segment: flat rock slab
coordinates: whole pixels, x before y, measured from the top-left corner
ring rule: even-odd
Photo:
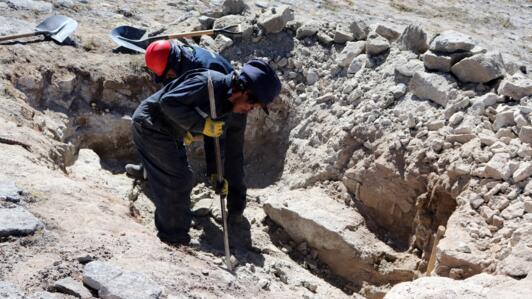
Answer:
[[[76,298],[71,296],[62,294],[46,292],[47,291],[39,291],[41,292],[37,292],[28,297],[28,299],[65,299]]]
[[[19,206],[11,208],[0,208],[0,237],[13,236],[23,236],[32,234],[39,229],[43,228],[45,226],[39,220],[24,208]]]
[[[18,202],[23,198],[23,190],[17,187],[15,183],[11,181],[0,181],[0,200],[4,200],[17,203]]]
[[[430,50],[437,52],[450,53],[461,51],[470,51],[477,45],[473,38],[465,34],[456,31],[450,30],[443,32],[439,35],[433,39],[430,45]]]
[[[437,298],[441,299],[454,298],[528,298],[532,292],[532,278],[530,275],[526,278],[522,280],[516,280],[506,276],[498,275],[496,276],[483,273],[461,281],[443,277],[423,277],[411,282],[401,283],[395,286],[385,295],[384,299],[425,298]]]
[[[54,287],[60,292],[71,295],[75,296],[75,297],[84,299],[88,298],[92,298],[92,294],[86,287],[85,288],[81,282],[77,281],[70,277],[68,277],[60,280],[55,283]]]
[[[1,281],[0,282],[0,298],[18,299],[22,299],[26,298],[24,294],[18,287],[13,284],[7,282]]]
[[[415,264],[414,259],[407,255],[394,252],[390,247],[378,239],[365,227],[363,217],[354,210],[332,199],[319,189],[312,189],[303,191],[296,190],[270,196],[264,206],[265,212],[273,221],[282,226],[296,243],[307,242],[308,245],[316,250],[320,259],[329,265],[333,272],[356,283],[364,281],[380,284],[387,283],[395,283],[413,278]],[[385,261],[383,257],[393,257]],[[384,268],[383,264],[388,264]]]
[[[160,298],[164,289],[148,278],[142,273],[124,271],[117,267],[109,263],[99,261],[95,261],[85,265],[83,276],[83,282],[88,286],[98,291],[99,297],[105,299],[147,299]]]

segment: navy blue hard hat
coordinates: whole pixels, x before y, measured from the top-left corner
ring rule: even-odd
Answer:
[[[242,82],[245,88],[251,92],[252,100],[262,104],[264,108],[274,100],[279,95],[281,88],[281,83],[276,73],[265,61],[254,59],[248,62],[243,66],[239,76],[240,81]],[[265,109],[266,113],[267,109]]]

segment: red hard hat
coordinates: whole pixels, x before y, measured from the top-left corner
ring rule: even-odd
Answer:
[[[163,75],[167,65],[168,59],[170,53],[171,45],[170,41],[164,40],[160,40],[154,42],[149,45],[146,51],[145,58],[146,63],[147,67],[153,71],[158,77]]]

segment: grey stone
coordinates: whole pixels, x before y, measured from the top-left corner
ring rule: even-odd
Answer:
[[[507,111],[503,111],[496,114],[495,119],[493,123],[493,129],[496,131],[504,127],[511,126],[515,125],[514,116],[514,112],[511,110],[505,110]]]
[[[378,24],[375,30],[376,32],[377,33],[385,38],[389,41],[394,41],[399,38],[400,34],[400,33],[391,27],[387,25],[382,24]]]
[[[452,126],[456,126],[461,123],[464,118],[464,113],[460,111],[452,115],[450,119],[449,120],[449,124]],[[454,133],[459,133],[455,131],[454,131]]]
[[[347,72],[350,74],[355,74],[359,72],[361,70],[366,67],[368,63],[368,59],[366,54],[362,54],[360,55],[359,55],[352,60],[348,68]]]
[[[471,107],[469,110],[469,112],[476,115],[480,115],[484,114],[485,108],[491,106],[495,105],[499,100],[500,98],[499,96],[493,93],[487,93],[485,95],[471,99]]]
[[[53,4],[42,1],[24,0],[6,0],[7,4],[11,7],[18,9],[30,10],[43,13],[51,13],[53,9]]]
[[[296,38],[301,39],[315,35],[318,31],[321,25],[317,22],[309,22],[304,24],[296,30]]]
[[[489,53],[475,55],[464,59],[452,66],[451,70],[454,75],[458,77],[461,82],[485,83],[504,76],[505,72],[502,57],[499,52],[487,52]]]
[[[23,236],[32,234],[39,229],[41,229],[44,227],[41,221],[40,221],[24,208],[19,206],[11,208],[0,208],[0,237],[11,236]]]
[[[395,81],[399,83],[409,84],[410,81],[413,76],[416,72],[422,72],[424,71],[424,67],[423,62],[417,59],[412,59],[414,60],[410,60],[406,63],[402,63],[395,66],[394,73],[395,77]]]
[[[512,219],[519,217],[522,217],[524,213],[524,203],[520,201],[515,201],[507,207],[501,214],[502,217],[507,220]]]
[[[427,129],[431,131],[435,131],[440,129],[441,128],[445,126],[445,122],[442,120],[437,120],[439,121],[434,121],[427,124]]]
[[[519,138],[523,143],[527,143],[532,145],[532,126],[522,126],[519,132]]]
[[[277,33],[283,30],[288,22],[294,19],[294,13],[292,9],[287,5],[283,5],[278,7],[273,8],[262,15],[260,17],[258,20],[258,24],[264,28],[267,33]]]
[[[63,293],[77,297],[83,299],[92,298],[91,292],[86,288],[85,288],[81,282],[77,281],[70,277],[66,277],[57,281],[54,286],[58,291]]]
[[[524,180],[531,176],[532,176],[532,163],[530,162],[523,162],[525,163],[520,163],[519,168],[514,172],[513,177],[514,182],[519,182]]]
[[[218,35],[214,40],[218,52],[221,52],[230,47],[233,45],[233,40],[230,38],[224,35]]]
[[[430,100],[444,107],[446,107],[448,101],[457,98],[457,92],[451,85],[448,79],[441,75],[433,73],[416,72],[412,78],[410,82],[409,90],[415,95],[421,99]]]
[[[351,31],[355,40],[365,40],[370,32],[370,28],[369,27],[364,21],[360,20],[355,20],[350,24],[349,28]]]
[[[311,69],[307,72],[306,79],[308,85],[312,85],[316,83],[319,79],[319,75],[315,69]]]
[[[0,281],[0,298],[18,299],[22,299],[26,298],[24,294],[18,287],[13,284],[8,282]]]
[[[366,42],[364,41],[358,41],[354,42],[347,42],[346,46],[344,48],[337,56],[336,61],[340,66],[345,67],[349,66],[353,59],[364,52],[366,46]]]
[[[317,34],[318,41],[322,44],[326,46],[327,46],[333,43],[334,41],[334,40],[328,33],[321,31],[320,30]]]
[[[504,79],[500,84],[498,89],[498,93],[502,95],[507,96],[515,100],[519,100],[524,97],[532,95],[532,80],[528,78],[521,76],[512,76],[512,77]]]
[[[366,43],[366,53],[371,56],[375,56],[383,53],[389,49],[390,45],[388,41],[384,37],[377,35],[376,37],[372,38],[368,38],[367,42]]]
[[[192,214],[199,217],[204,217],[209,215],[212,209],[214,201],[214,199],[210,198],[204,198],[202,199],[201,199],[195,203],[194,204],[191,210]]]
[[[465,53],[443,54],[437,54],[433,52],[429,51],[423,55],[423,59],[425,67],[430,70],[445,72],[450,72],[453,65],[464,58],[469,56],[471,54]]]
[[[222,5],[222,11],[224,15],[237,14],[241,14],[244,10],[248,8],[248,7],[245,2],[246,1],[240,0],[224,0],[223,4]]]
[[[405,95],[407,91],[407,87],[406,84],[402,83],[399,83],[390,89],[390,93],[391,91],[395,99],[397,99]]]
[[[142,273],[134,272],[125,272],[111,280],[110,283],[103,286],[99,291],[99,296],[104,299],[113,299],[117,298],[124,299],[151,299],[160,298],[163,291],[162,287],[158,285]]]
[[[421,27],[417,25],[412,24],[407,26],[399,38],[399,44],[400,48],[404,50],[408,50],[418,54],[426,52],[428,48],[427,39],[427,35],[425,31]]]
[[[452,143],[456,142],[462,144],[464,144],[476,138],[476,135],[472,134],[450,134],[445,137],[445,141]]]
[[[23,193],[22,189],[18,188],[14,182],[10,181],[0,181],[0,200],[3,200],[16,203],[23,199]]]
[[[462,51],[470,51],[477,45],[473,38],[465,34],[453,30],[449,30],[441,33],[433,39],[430,45],[430,50],[435,51],[433,52],[452,53]]]
[[[343,44],[354,39],[353,35],[346,26],[342,24],[338,24],[335,31],[334,36],[334,42],[339,44]]]
[[[122,274],[123,272],[122,270],[108,263],[100,261],[94,261],[85,265],[83,275],[83,283],[93,289],[98,290],[109,284],[112,280]]]
[[[507,180],[512,174],[512,172],[509,166],[509,155],[505,153],[496,153],[485,166],[485,176],[490,178]]]

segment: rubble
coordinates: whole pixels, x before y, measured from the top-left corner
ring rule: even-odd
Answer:
[[[277,33],[283,30],[288,22],[294,19],[294,13],[291,7],[287,5],[276,7],[268,11],[259,18],[258,23],[261,27],[262,26],[267,33]]]

